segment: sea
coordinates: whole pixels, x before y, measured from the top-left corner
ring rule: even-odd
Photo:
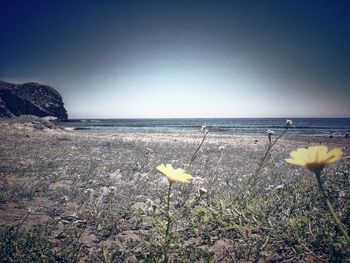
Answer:
[[[69,130],[83,130],[106,131],[138,132],[149,133],[193,133],[200,132],[204,124],[210,133],[225,134],[263,134],[270,129],[277,133],[282,132],[285,128],[286,122],[286,118],[164,118],[150,119],[72,119],[63,122],[59,122],[58,125]],[[306,136],[319,136],[350,137],[350,118],[294,118],[288,134]]]

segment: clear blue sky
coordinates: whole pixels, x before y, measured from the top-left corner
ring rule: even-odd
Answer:
[[[0,20],[0,79],[18,83],[33,81],[53,86],[62,94],[66,107],[71,118],[169,117],[350,117],[350,3],[346,1],[163,1],[33,1],[0,0],[1,15]]]

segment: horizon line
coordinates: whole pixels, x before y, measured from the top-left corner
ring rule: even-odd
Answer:
[[[117,119],[350,119],[350,116],[339,116],[337,117],[331,116],[327,117],[80,117],[68,118],[67,120],[85,119],[87,120],[92,119],[90,120],[97,119],[104,119],[108,120]]]

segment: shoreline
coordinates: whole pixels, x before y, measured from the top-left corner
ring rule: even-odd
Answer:
[[[224,135],[250,135],[257,136],[266,134],[266,130],[273,130],[277,133],[281,133],[285,128],[286,119],[276,118],[220,118],[204,119],[200,118],[174,119],[151,119],[102,119],[80,120],[72,120],[68,122],[57,122],[58,126],[72,130],[101,131],[143,133],[176,134],[180,133],[185,135],[200,132],[202,126],[205,125],[211,134]],[[300,136],[309,136],[350,137],[350,118],[325,118],[321,119],[315,118],[295,118],[288,133]]]
[[[124,128],[106,129],[103,128],[99,129],[94,128],[74,127],[68,127],[58,126],[66,131],[85,132],[108,133],[125,133],[148,134],[163,134],[176,135],[180,134],[185,135],[201,134],[200,127],[197,129],[179,130],[163,129],[165,130],[157,129],[147,129],[147,127],[143,128],[123,127]],[[350,138],[350,133],[346,132],[336,131],[324,133],[319,132],[317,133],[293,131],[293,128],[290,128],[290,131],[285,135],[289,137],[293,136],[298,137],[319,137],[342,138]],[[209,129],[209,133],[216,136],[229,136],[233,135],[252,136],[263,136],[269,128],[267,128],[261,131],[262,132],[256,131],[247,132],[237,131],[219,131],[215,128],[212,130]],[[285,128],[278,128],[273,130],[278,134],[283,132]]]

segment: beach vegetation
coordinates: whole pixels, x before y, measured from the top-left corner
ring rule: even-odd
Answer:
[[[287,132],[293,128],[293,121],[285,121],[279,129],[275,128],[260,136],[218,135],[210,131],[210,127],[198,127],[198,132],[190,135],[176,134],[110,133],[106,134],[65,132],[43,133],[30,125],[20,126],[2,125],[1,161],[0,182],[1,219],[0,236],[0,256],[4,262],[243,262],[349,262],[350,252],[348,237],[350,226],[350,160],[347,139],[334,139],[322,137],[309,138],[293,137]]]
[[[300,148],[290,154],[292,158],[285,160],[289,163],[301,166],[309,170],[315,174],[316,180],[320,191],[322,196],[325,201],[330,212],[334,220],[345,239],[348,246],[350,246],[350,241],[349,236],[346,229],[343,224],[339,219],[329,199],[324,186],[321,176],[324,167],[342,158],[343,152],[340,148],[336,148],[328,152],[328,148],[325,146],[315,146],[307,148]]]
[[[158,170],[164,174],[167,178],[169,182],[169,184],[166,202],[166,208],[165,212],[166,216],[166,229],[165,233],[163,249],[164,251],[164,258],[163,262],[166,263],[169,261],[169,246],[171,242],[170,235],[171,219],[170,210],[170,206],[171,188],[173,183],[178,182],[183,182],[185,183],[190,182],[188,181],[192,179],[192,176],[184,171],[184,170],[180,168],[176,169],[173,168],[171,164],[162,164],[158,166],[157,167],[157,171]]]

